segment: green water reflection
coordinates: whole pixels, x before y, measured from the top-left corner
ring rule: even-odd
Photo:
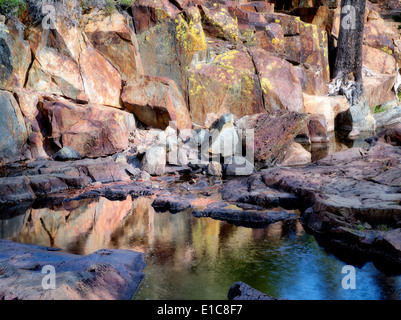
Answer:
[[[325,251],[318,245],[313,236],[306,233],[298,221],[276,223],[264,229],[254,229],[234,226],[228,223],[207,218],[194,218],[189,211],[176,214],[164,213],[156,213],[151,206],[153,200],[149,198],[128,199],[124,201],[111,201],[101,198],[66,202],[59,206],[37,209],[31,208],[21,214],[7,215],[7,219],[0,219],[0,237],[20,242],[57,247],[72,253],[88,254],[102,248],[119,248],[145,252],[146,258],[145,278],[133,299],[226,299],[229,287],[236,281],[243,281],[263,292],[280,298],[297,299],[400,299],[401,277],[387,275],[376,269],[371,262],[356,270],[356,290],[344,290],[340,284],[344,275],[341,270],[345,263]]]

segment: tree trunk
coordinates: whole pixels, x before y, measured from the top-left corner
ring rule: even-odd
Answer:
[[[338,42],[337,47],[337,54],[334,67],[333,79],[329,87],[329,94],[332,95],[342,94],[346,96],[351,106],[356,104],[363,93],[362,74],[362,52],[364,29],[364,20],[366,0],[341,0],[341,16]]]

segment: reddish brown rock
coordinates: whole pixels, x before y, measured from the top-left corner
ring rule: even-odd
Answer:
[[[127,24],[125,17],[117,12],[109,16],[98,15],[95,11],[87,16],[83,16],[85,20],[88,20],[83,31],[87,36],[91,43],[103,56],[107,58],[118,71],[124,80],[126,80],[139,74],[143,74],[143,68],[139,53],[138,45],[135,33]]]
[[[188,129],[192,127],[192,124],[187,107],[183,98],[174,81],[166,78],[146,76],[141,76],[127,84],[123,91],[121,98],[127,110],[134,113],[138,119],[150,127],[164,129],[168,126],[170,121],[177,121],[177,127],[180,129]]]
[[[304,102],[305,112],[315,115],[321,114],[325,116],[326,121],[327,131],[332,132],[335,128],[335,119],[338,114],[345,111],[349,109],[349,105],[347,99],[343,96],[334,96],[336,97],[328,96],[314,96],[306,94],[303,94]]]
[[[365,24],[364,33],[364,37],[363,41],[365,45],[375,48],[379,49],[389,54],[394,54],[394,45],[392,40],[387,34],[385,25],[383,19],[377,19],[369,21]]]
[[[308,117],[307,124],[310,140],[313,143],[321,143],[328,142],[327,125],[326,119],[324,115],[322,114],[318,114],[314,115],[311,115]]]
[[[277,110],[270,113],[258,114],[246,116],[238,120],[238,128],[243,129],[254,129],[254,156],[255,161],[260,162],[268,166],[273,164],[282,159],[286,150],[293,141],[296,135],[303,130],[308,114],[302,114],[295,112],[281,110]]]
[[[98,157],[123,151],[128,147],[128,140],[130,132],[135,129],[135,121],[132,114],[116,109],[92,105],[87,105],[83,106],[63,100],[57,101],[45,101],[43,105],[44,112],[51,127],[51,136],[49,137],[60,149],[64,146],[69,146],[75,149],[84,157]]]
[[[254,62],[262,89],[265,107],[268,111],[282,109],[292,111],[303,112],[303,106],[302,89],[299,77],[295,68],[288,62],[272,55],[261,49],[252,49],[250,52]]]
[[[8,33],[10,37],[10,47],[13,59],[13,72],[11,76],[8,80],[7,89],[11,90],[15,88],[22,88],[25,84],[26,79],[28,70],[32,59],[30,46],[28,41],[24,39],[22,24],[19,20],[15,19],[8,19],[7,23],[7,27]]]
[[[394,57],[387,53],[379,49],[373,48],[369,46],[363,45],[363,65],[370,69],[372,71],[377,74],[392,74],[396,72],[396,61]]]
[[[180,13],[177,8],[167,1],[140,1],[134,4],[133,9],[138,43],[145,75],[167,78],[171,79],[175,82],[183,97],[186,97],[187,81],[187,68],[191,66],[192,61],[206,60],[206,52],[207,46],[204,32],[201,22],[201,16],[198,8],[194,7],[186,8],[185,13]]]
[[[239,32],[237,20],[232,17],[229,13],[227,8],[216,3],[208,3],[208,5],[201,6],[202,22],[203,28],[208,35],[216,38],[220,38],[236,43],[239,39]]]
[[[82,47],[82,51],[80,55],[79,63],[81,74],[83,80],[85,91],[89,99],[90,103],[117,107],[121,107],[120,102],[120,94],[122,87],[122,79],[116,68],[102,55],[91,46]]]
[[[386,102],[396,100],[396,96],[393,88],[397,78],[397,74],[389,75],[385,74],[383,75],[379,75],[370,77],[366,76],[363,80],[364,86],[364,91],[363,95],[369,106],[373,108]]]
[[[237,50],[229,50],[216,56],[213,62],[194,65],[190,70],[188,92],[190,109],[192,121],[197,124],[204,125],[206,120],[207,114],[215,114],[219,117],[227,113],[231,113],[239,117],[250,114],[259,113],[265,111],[263,103],[262,93],[257,75],[251,58],[245,50],[241,51]]]
[[[286,150],[285,150],[283,158],[280,162],[280,165],[285,166],[296,166],[309,164],[311,161],[311,153],[306,150],[302,145],[296,142],[292,142]]]

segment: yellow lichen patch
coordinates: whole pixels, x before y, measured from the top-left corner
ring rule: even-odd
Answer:
[[[215,63],[219,66],[224,68],[227,69],[229,69],[225,71],[232,74],[234,67],[234,62],[235,56],[240,52],[237,50],[231,50],[217,56],[215,60]]]
[[[271,81],[266,78],[262,78],[260,82],[261,82],[262,91],[265,93],[266,93],[274,88],[272,83],[271,82]]]
[[[393,51],[386,46],[387,47],[383,47],[382,50],[383,51],[390,55],[394,54],[393,53]]]
[[[170,16],[165,10],[158,8],[156,8],[155,11],[157,21],[165,20],[166,19],[170,18]]]
[[[195,23],[194,20],[190,20],[188,23],[179,15],[178,22],[176,28],[176,38],[185,52],[188,53],[192,53],[198,51],[202,51],[207,49],[206,38],[200,23]]]
[[[189,91],[190,95],[195,96],[205,91],[205,87],[200,84],[197,80],[197,77],[194,75],[196,74],[191,74],[190,78],[189,79],[190,88],[192,88]]]
[[[204,10],[205,14],[205,18],[210,25],[220,34],[218,36],[237,42],[239,39],[239,32],[237,19],[233,19],[229,13],[225,11],[221,10],[217,12],[211,11],[205,8]]]
[[[279,19],[275,19],[275,22],[279,24],[280,22],[280,20]]]
[[[277,38],[273,38],[272,41],[273,44],[276,45],[281,41]]]

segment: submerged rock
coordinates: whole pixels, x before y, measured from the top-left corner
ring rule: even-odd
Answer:
[[[238,281],[233,284],[230,288],[228,294],[228,299],[231,300],[278,300],[277,298],[270,296],[259,291],[250,286],[245,283]]]

